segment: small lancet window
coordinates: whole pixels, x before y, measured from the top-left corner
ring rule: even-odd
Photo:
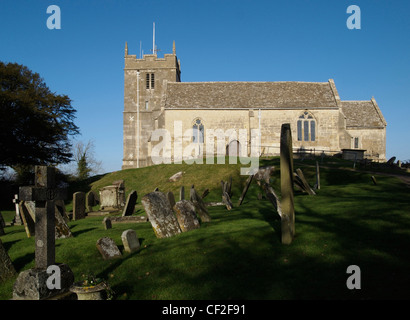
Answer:
[[[193,143],[203,143],[204,141],[204,126],[201,120],[200,119],[196,119],[193,125]]]

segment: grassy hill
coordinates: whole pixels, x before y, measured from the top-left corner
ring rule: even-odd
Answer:
[[[91,179],[85,183],[72,186],[75,191],[98,190],[116,180],[124,179],[127,194],[132,190],[138,191],[137,214],[145,214],[140,202],[142,196],[158,187],[160,191],[172,191],[178,199],[180,186],[185,185],[186,198],[193,183],[200,194],[208,187],[211,191],[205,201],[221,201],[220,181],[233,177],[233,210],[228,211],[223,207],[209,207],[212,222],[200,224],[202,228],[165,239],[157,239],[149,222],[140,224],[114,224],[112,229],[104,230],[101,217],[88,217],[82,220],[69,222],[74,238],[56,240],[56,261],[69,264],[78,281],[82,274],[91,272],[107,280],[115,292],[115,300],[198,299],[408,299],[410,256],[410,200],[408,188],[399,178],[376,174],[377,185],[372,184],[370,171],[350,170],[352,164],[341,160],[325,159],[321,169],[321,188],[314,197],[295,190],[296,237],[290,246],[280,244],[280,221],[270,202],[266,199],[258,200],[259,187],[253,182],[242,206],[238,207],[237,202],[247,177],[238,175],[242,164],[204,165],[161,165],[147,168],[123,170]],[[34,238],[27,238],[22,225],[5,228],[6,233],[1,239],[18,272],[34,267]],[[96,248],[96,241],[103,236],[112,237],[124,255],[120,259],[104,261]],[[141,243],[141,250],[131,254],[124,252],[120,234],[127,229],[135,230]],[[348,265],[360,266],[362,290],[349,290],[346,286]],[[314,161],[294,161],[295,168],[301,168],[312,186],[315,182]],[[272,185],[279,195],[279,158],[261,161],[261,165],[274,165],[277,169],[272,178]],[[15,278],[0,285],[0,299],[10,299]],[[186,172],[179,182],[169,182],[168,178],[178,171]],[[6,221],[12,220],[13,212],[3,212]]]

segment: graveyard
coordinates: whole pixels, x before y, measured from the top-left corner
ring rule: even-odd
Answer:
[[[293,239],[286,244],[283,239],[280,210],[285,210],[284,202],[278,208],[275,201],[283,198],[281,186],[281,162],[279,157],[260,158],[260,166],[268,169],[252,179],[240,175],[241,164],[170,164],[113,172],[70,186],[64,204],[70,235],[54,239],[55,257],[46,258],[69,266],[76,282],[89,273],[105,280],[113,291],[113,300],[226,300],[235,299],[258,300],[333,299],[407,299],[410,276],[408,272],[410,265],[410,208],[409,185],[394,174],[409,178],[410,174],[393,166],[375,168],[332,157],[294,158],[293,171],[298,174],[293,187],[294,221]],[[35,237],[29,236],[24,225],[10,225],[16,211],[1,210],[5,225],[0,240],[16,272],[0,282],[0,300],[13,299],[13,287],[19,274],[36,266]],[[197,213],[183,219],[184,226],[177,232],[163,236],[154,227],[154,216],[148,214],[148,202],[168,201],[171,191],[176,202],[175,221],[179,220],[178,212],[186,209]],[[103,190],[110,194],[113,184],[120,191],[121,207],[101,209],[103,198],[87,206],[79,216],[73,194],[94,192],[97,196]],[[361,289],[348,289],[346,283],[350,275],[346,271],[351,264],[360,267]],[[113,256],[104,256],[101,250],[107,237],[118,249]],[[128,210],[124,217],[126,204],[132,193],[136,199],[135,207]],[[138,246],[134,247],[123,239],[134,236],[138,239]],[[197,222],[193,228],[187,227],[190,218]],[[317,181],[317,167],[320,167],[320,182]],[[177,173],[181,173],[176,179],[169,179]],[[199,215],[204,205],[206,213]]]

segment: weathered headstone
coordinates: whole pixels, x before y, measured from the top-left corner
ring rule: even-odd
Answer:
[[[209,193],[209,189],[205,189],[203,193],[202,194],[201,198],[204,199]]]
[[[387,162],[388,165],[393,165],[396,159],[396,157],[394,156],[390,158]]]
[[[202,222],[207,222],[211,221],[211,218],[207,210],[205,205],[200,197],[196,192],[194,185],[192,185],[190,191],[190,200],[193,204],[195,207],[197,217],[198,215]]]
[[[293,180],[293,157],[292,140],[290,124],[282,124],[281,128],[280,147],[280,166],[281,188],[281,207],[282,211],[281,222],[282,244],[289,244],[292,242],[295,235],[295,222],[294,203]]]
[[[254,175],[254,179],[259,182],[264,182],[269,183],[270,177],[274,172],[275,171],[275,167],[273,166],[265,166],[267,167],[262,167],[258,168],[258,170]]]
[[[228,192],[225,191],[222,195],[222,201],[225,205],[227,209],[227,210],[231,210],[233,207],[230,197],[228,193]]]
[[[27,210],[27,211],[34,222],[35,222],[35,201],[24,201],[24,204]]]
[[[43,166],[35,166],[35,187],[20,187],[19,197],[23,201],[35,201],[35,268],[24,271],[20,273],[13,287],[13,299],[27,299],[31,300],[48,298],[68,291],[74,280],[74,276],[70,268],[64,264],[56,264],[55,259],[55,199],[64,199],[65,195],[64,190],[56,188],[55,179],[55,168]],[[46,269],[52,265],[57,266],[60,273],[61,287],[52,289],[48,287],[46,282],[50,275]]]
[[[319,190],[320,190],[320,170],[318,161],[316,161],[316,189]]]
[[[158,191],[154,191],[143,196],[141,201],[148,216],[149,221],[150,221],[155,234],[157,238],[171,237],[182,232],[167,198],[166,195]]]
[[[0,238],[0,284],[7,279],[16,275],[16,272],[11,260],[4,247]]]
[[[32,218],[28,211],[28,210],[25,204],[25,201],[20,201],[19,206],[20,215],[22,219],[25,230],[28,238],[35,235],[35,223]]]
[[[75,192],[73,195],[73,220],[78,221],[76,220],[84,219],[85,217],[85,193],[83,192]]]
[[[279,198],[274,191],[274,189],[266,182],[262,184],[262,188],[265,192],[267,198],[272,204],[276,210],[280,218],[281,216],[282,218],[282,212]]]
[[[195,212],[195,208],[193,204],[189,201],[185,200],[181,200],[175,204],[174,208],[176,215],[177,220],[182,231],[182,232],[186,232],[195,229],[199,229],[200,225]]]
[[[127,198],[127,200],[122,214],[123,218],[125,216],[130,216],[134,213],[135,209],[136,202],[138,197],[137,192],[134,190],[130,192]]]
[[[239,207],[242,203],[245,197],[251,183],[254,176],[255,175],[249,175],[245,183],[245,186],[240,197],[238,201],[238,205]]]
[[[13,222],[15,225],[23,225],[23,223],[21,219],[20,211],[19,206],[19,201],[18,194],[15,194],[15,195],[12,201],[15,205],[15,208],[16,214],[14,219]]]
[[[183,174],[182,170],[181,172],[179,172],[170,177],[169,180],[170,182],[174,182],[177,181],[182,178]]]
[[[316,194],[309,184],[305,178],[303,173],[302,170],[298,168],[299,169],[296,169],[297,176],[299,177],[300,181],[301,182],[303,186],[303,190],[304,190],[310,195],[316,195]]]
[[[180,191],[180,200],[184,200],[185,198],[185,193],[184,186],[181,186]]]
[[[102,222],[104,226],[104,229],[107,230],[112,228],[112,222],[110,218],[109,217],[105,217]]]
[[[55,239],[60,239],[69,238],[73,236],[69,227],[60,211],[60,210],[56,204],[55,207]]]
[[[175,198],[173,193],[170,190],[166,195],[172,209],[174,207],[176,202],[175,203]]]
[[[108,237],[104,237],[99,239],[98,238],[96,245],[97,248],[101,254],[104,260],[112,259],[121,257],[122,255],[120,251],[114,241],[114,240]]]
[[[69,218],[65,209],[65,207],[64,200],[55,200],[55,205],[56,211],[60,212],[59,213],[67,224],[68,224],[69,220]]]
[[[129,230],[125,230],[122,234],[121,237],[124,248],[125,251],[131,253],[139,250],[140,248],[140,244],[137,235],[135,231],[131,229],[127,229]]]
[[[148,221],[148,220],[147,216],[128,216],[122,217],[109,217],[109,220],[110,218],[112,224],[121,223],[143,223]]]
[[[96,204],[96,195],[94,191],[89,191],[86,195],[86,207],[88,212],[92,212],[93,210],[93,206],[97,205]]]

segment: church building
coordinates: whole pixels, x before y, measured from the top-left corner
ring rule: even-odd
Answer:
[[[286,122],[291,124],[294,154],[304,152],[331,155],[355,152],[362,157],[375,161],[386,161],[386,122],[375,99],[360,101],[341,101],[333,79],[323,82],[276,81],[272,82],[181,82],[181,64],[177,57],[174,41],[172,53],[159,58],[156,53],[146,54],[141,58],[128,54],[127,43],[125,47],[123,132],[123,162],[122,169],[144,167],[153,164],[151,153],[157,142],[152,140],[152,133],[158,129],[166,129],[174,139],[175,125],[182,126],[182,133],[191,128],[192,136],[189,142],[184,140],[183,145],[195,143],[201,151],[206,149],[206,133],[208,129],[237,130],[246,130],[248,142],[226,136],[225,149],[234,148],[241,154],[250,155],[252,129],[259,129],[261,134],[258,143],[259,155],[279,155],[281,125]]]

